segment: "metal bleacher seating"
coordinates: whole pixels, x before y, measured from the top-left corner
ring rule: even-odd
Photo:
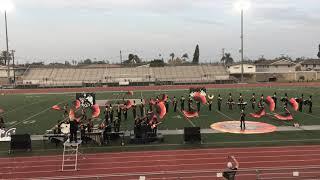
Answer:
[[[123,81],[134,82],[162,81],[185,82],[211,82],[215,80],[225,80],[229,79],[229,75],[226,69],[223,65],[195,65],[193,66],[175,66],[155,67],[113,68],[43,68],[29,68],[23,77],[23,81],[42,84],[48,84],[52,83],[56,85],[68,85],[87,83],[97,83],[101,82],[106,83],[115,83]]]

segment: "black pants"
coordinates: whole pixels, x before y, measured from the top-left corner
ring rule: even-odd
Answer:
[[[76,122],[72,121],[70,121],[70,142],[73,141],[77,142],[77,133],[78,127]]]
[[[241,129],[245,129],[246,128],[245,125],[245,120],[240,120],[240,127]]]
[[[221,111],[221,103],[218,103],[218,110]]]
[[[175,103],[174,107],[174,111],[175,113],[177,109],[177,105]]]
[[[312,106],[309,106],[309,113],[312,113]]]
[[[213,110],[212,109],[212,105],[213,104],[209,103],[209,111]]]
[[[136,110],[133,110],[133,117],[135,120],[136,116]]]
[[[185,110],[184,109],[184,104],[181,104],[181,111]]]
[[[252,103],[252,109],[255,110],[255,103]]]

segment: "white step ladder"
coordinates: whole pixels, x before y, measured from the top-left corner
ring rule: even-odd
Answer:
[[[64,142],[63,158],[62,163],[62,171],[77,171],[78,169],[77,167],[78,163],[79,147],[82,142],[81,140],[77,140],[79,141],[76,143],[72,142],[70,143],[68,139],[66,142]]]

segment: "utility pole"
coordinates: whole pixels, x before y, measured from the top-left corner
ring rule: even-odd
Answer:
[[[10,56],[8,44],[8,35],[7,20],[7,14],[5,10],[5,23],[6,39],[6,54],[5,58],[7,62],[8,70],[7,68],[8,72],[7,71],[8,75],[8,80],[9,84],[11,84],[10,77],[10,67],[9,56]]]
[[[122,65],[122,51],[120,49],[120,62]]]
[[[12,59],[13,65],[13,78],[14,86],[16,84],[16,80],[15,71],[15,54],[14,56],[15,50],[11,50]]]
[[[243,72],[244,74],[243,61],[244,57],[243,50],[243,37],[244,39],[243,34],[243,8],[241,11],[241,82],[243,82]]]

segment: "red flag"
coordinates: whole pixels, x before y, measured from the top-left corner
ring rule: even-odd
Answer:
[[[60,110],[62,109],[57,105],[54,105],[54,107],[53,105],[51,109],[59,111]]]
[[[291,98],[289,101],[291,106],[292,106],[295,111],[298,111],[299,105],[295,99],[296,98]]]
[[[200,92],[195,92],[193,97],[195,101],[199,101],[203,104],[206,104],[207,103],[206,96],[201,94]]]
[[[95,118],[99,117],[100,113],[100,108],[98,104],[96,104],[92,106],[92,117]]]
[[[75,118],[75,113],[73,109],[70,109],[69,114],[69,118],[70,120],[74,120]]]
[[[275,109],[275,103],[273,99],[272,100],[271,96],[267,96],[266,101],[269,106],[270,111],[273,112]]]
[[[293,120],[293,116],[290,114],[289,114],[285,116],[279,114],[275,114],[274,117],[278,119],[278,120],[289,121]]]
[[[161,101],[156,105],[157,109],[157,113],[159,114],[160,119],[164,119],[162,118],[164,117],[166,113],[166,109],[165,105],[163,101]]]
[[[131,100],[127,100],[126,105],[125,103],[125,108],[128,109],[130,109],[132,107],[133,103]]]
[[[200,117],[199,116],[199,115],[197,111],[182,111],[185,117],[190,118]]]
[[[254,118],[260,118],[266,115],[265,109],[261,109],[261,110],[255,113],[250,113],[250,116]]]

